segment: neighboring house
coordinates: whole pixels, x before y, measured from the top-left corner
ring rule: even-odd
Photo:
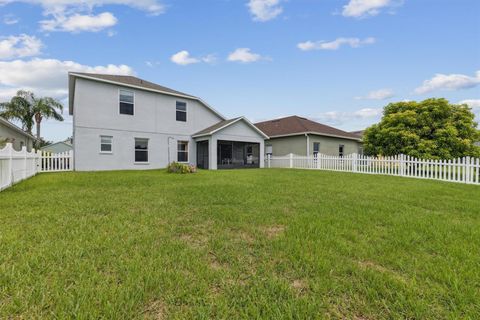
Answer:
[[[321,124],[305,118],[297,116],[292,116],[288,117],[266,121],[255,124],[259,129],[271,138],[265,142],[265,148],[266,154],[270,154],[274,156],[283,156],[292,153],[298,155],[306,155],[311,156],[319,153],[328,155],[341,156],[354,153],[362,153],[362,148],[361,139],[356,135],[325,125]]]
[[[166,167],[169,162],[175,161],[197,165],[201,168],[210,169],[249,167],[264,167],[264,140],[267,136],[243,117],[228,120],[199,98],[131,76],[125,76],[77,73],[71,72],[69,76],[69,112],[73,117],[74,168],[81,171],[88,170],[154,169]]]
[[[14,150],[20,151],[24,145],[26,146],[28,151],[32,150],[34,142],[36,141],[36,138],[32,135],[22,130],[22,129],[3,118],[0,116],[0,149],[8,142],[12,143]]]
[[[60,153],[68,152],[74,149],[69,138],[68,140],[58,142],[42,147],[40,150],[44,152],[47,152],[55,154]]]

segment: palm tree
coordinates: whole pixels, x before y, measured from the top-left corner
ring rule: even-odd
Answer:
[[[1,116],[7,119],[14,119],[20,121],[24,130],[31,134],[34,123],[36,123],[36,133],[37,139],[41,139],[41,123],[43,119],[54,119],[60,121],[64,120],[61,114],[63,111],[63,105],[58,101],[50,97],[45,97],[37,98],[32,92],[21,90],[19,90],[16,96],[13,97],[10,102],[2,103],[0,105],[0,116]]]
[[[22,125],[22,129],[28,133],[32,134],[32,130],[34,123],[34,117],[32,105],[33,103],[33,94],[30,92],[22,90],[19,90],[16,96],[12,97],[11,102],[0,103],[0,116],[8,120],[18,120]]]
[[[40,132],[41,121],[44,119],[54,119],[58,121],[63,121],[64,119],[61,114],[63,111],[63,105],[56,100],[50,97],[42,97],[44,98],[34,99],[34,116],[36,124],[36,131],[37,139],[40,139]],[[59,113],[57,112],[57,108],[61,112]]]

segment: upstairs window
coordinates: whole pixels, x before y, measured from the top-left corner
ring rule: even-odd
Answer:
[[[177,161],[180,162],[188,162],[188,141],[178,141],[177,148]]]
[[[343,157],[344,155],[344,145],[339,145],[339,157]]]
[[[144,162],[142,163],[148,162],[148,139],[142,138],[135,138],[135,162],[140,163]]]
[[[320,150],[320,143],[318,142],[314,142],[313,145],[313,153],[315,156],[318,155],[318,154]]]
[[[112,153],[113,136],[100,136],[100,152],[103,153]]]
[[[130,115],[134,115],[134,91],[120,90],[119,93],[119,102],[120,114]]]
[[[176,120],[179,121],[186,122],[187,120],[187,104],[184,102],[177,101],[176,104]]]

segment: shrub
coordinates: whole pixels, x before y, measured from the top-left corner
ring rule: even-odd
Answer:
[[[168,165],[167,170],[170,173],[177,173],[184,174],[191,173],[195,173],[198,171],[197,170],[196,166],[193,165],[180,163],[176,162],[173,162]]]

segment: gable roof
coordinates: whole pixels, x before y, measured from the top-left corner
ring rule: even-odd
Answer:
[[[69,72],[69,113],[73,115],[73,106],[75,85],[75,79],[80,78],[113,84],[120,85],[126,87],[164,94],[182,98],[190,99],[198,101],[222,119],[227,119],[201,99],[195,96],[178,91],[132,76],[102,74]]]
[[[269,137],[257,127],[250,122],[249,120],[244,117],[238,117],[233,119],[225,120],[221,121],[196,133],[191,137],[199,137],[204,136],[211,135],[239,121],[243,121],[254,130],[256,131],[266,139],[270,138]]]
[[[28,137],[34,140],[37,140],[36,137],[30,134],[23,130],[19,127],[3,118],[4,117],[0,117],[0,125],[3,125],[17,132],[18,133]]]
[[[69,148],[73,149],[73,148],[72,144],[69,143],[65,141],[61,141],[57,142],[44,146],[39,149],[43,150],[49,148],[56,145],[62,144]]]
[[[359,137],[351,133],[325,125],[299,116],[291,116],[283,118],[261,122],[254,124],[262,131],[272,138],[286,136],[303,134],[307,133],[349,139],[360,141]]]

